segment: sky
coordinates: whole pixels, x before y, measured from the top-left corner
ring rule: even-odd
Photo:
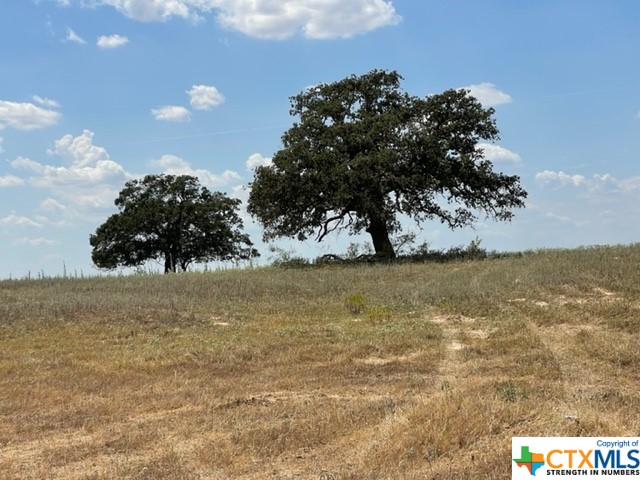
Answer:
[[[206,187],[246,201],[255,166],[266,164],[281,147],[281,136],[291,124],[289,97],[321,82],[328,83],[376,69],[397,70],[403,77],[402,89],[415,96],[425,96],[453,88],[466,88],[494,112],[501,140],[484,148],[496,171],[519,176],[528,194],[526,208],[517,210],[513,222],[499,223],[481,217],[474,227],[453,231],[436,221],[418,225],[405,218],[405,233],[411,232],[435,249],[464,245],[477,238],[485,249],[503,251],[640,242],[640,3],[636,0],[131,0],[1,0],[0,11],[0,278],[69,274],[93,275],[99,272],[91,263],[89,237],[116,208],[112,202],[127,181],[150,173],[195,174]],[[367,235],[351,237],[345,233],[328,237],[323,242],[283,240],[274,245],[312,259],[325,253],[343,253],[351,242],[369,242]],[[245,229],[268,263],[271,254],[261,239],[261,228],[243,211]]]

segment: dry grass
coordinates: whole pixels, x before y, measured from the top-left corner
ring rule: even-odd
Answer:
[[[501,479],[509,477],[511,436],[637,435],[640,430],[640,351],[637,347],[640,318],[640,245],[529,253],[520,257],[478,262],[291,270],[265,269],[162,276],[0,282],[0,479],[425,479]]]

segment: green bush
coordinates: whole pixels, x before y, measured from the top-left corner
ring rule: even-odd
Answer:
[[[364,310],[366,305],[366,301],[365,297],[361,294],[353,294],[346,297],[345,302],[345,306],[348,311],[353,314],[359,314]]]

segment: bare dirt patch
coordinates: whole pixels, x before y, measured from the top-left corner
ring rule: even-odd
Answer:
[[[604,304],[614,302],[623,301],[624,297],[615,293],[599,287],[593,287],[590,294],[584,295],[574,295],[560,294],[549,296],[548,298],[531,300],[531,303],[539,307],[574,305],[585,305]],[[526,302],[528,299],[520,298],[509,300],[513,303],[517,303]]]
[[[402,363],[414,361],[416,359],[421,355],[421,352],[414,352],[404,355],[397,356],[393,356],[382,358],[377,356],[373,356],[362,359],[358,359],[357,361],[364,364],[369,365],[386,365],[392,363]]]

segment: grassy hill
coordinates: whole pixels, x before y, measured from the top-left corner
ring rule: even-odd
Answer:
[[[268,268],[175,275],[0,282],[0,479],[160,479],[503,479],[511,477],[511,436],[632,436],[640,432],[640,347],[640,244],[624,246],[530,252],[517,257],[464,262],[287,269]]]

